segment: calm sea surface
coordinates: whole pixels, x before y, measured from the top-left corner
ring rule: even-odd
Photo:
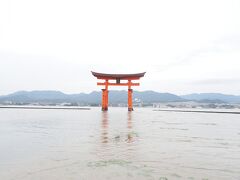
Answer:
[[[211,180],[240,180],[240,114],[217,114],[170,112],[153,111],[153,109],[141,108],[129,113],[126,108],[109,108],[109,112],[101,112],[100,108],[93,108],[89,110],[62,110],[0,109],[0,180],[7,180],[120,180],[132,179],[137,180],[164,180],[168,179]]]

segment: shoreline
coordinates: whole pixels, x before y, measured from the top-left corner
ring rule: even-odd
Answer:
[[[30,107],[26,106],[0,106],[0,109],[48,109],[59,110],[57,109],[64,110],[91,110],[91,108],[87,108],[86,106],[86,108],[80,107],[82,108],[72,107],[32,107],[28,106]]]
[[[205,111],[200,111],[192,110],[194,111],[188,110],[163,110],[160,109],[156,110],[152,110],[154,111],[158,111],[173,112],[185,112],[200,113],[214,113],[229,114],[240,114],[240,112],[232,111],[209,111],[203,110]]]

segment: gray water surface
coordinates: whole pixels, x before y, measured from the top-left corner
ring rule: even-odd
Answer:
[[[127,179],[142,180],[155,180],[187,179],[191,180],[222,179],[240,179],[240,114],[213,114],[152,111],[154,110],[146,108],[139,108],[132,112],[127,112],[126,108],[110,108],[108,112],[103,112],[97,107],[90,110],[52,110],[42,109],[0,109],[0,180],[7,180],[95,180],[123,180]]]

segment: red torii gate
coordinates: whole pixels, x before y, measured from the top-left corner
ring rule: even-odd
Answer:
[[[108,86],[128,86],[128,111],[133,111],[132,96],[133,91],[131,88],[131,86],[138,86],[141,84],[132,82],[132,80],[138,80],[145,75],[145,72],[141,73],[133,74],[107,74],[94,72],[92,71],[93,76],[97,77],[97,79],[105,80],[105,82],[97,82],[97,85],[100,85],[105,86],[105,89],[102,89],[102,111],[107,111],[108,109]],[[121,80],[127,80],[127,82],[123,83],[121,83]],[[116,80],[116,82],[111,82],[108,80]]]

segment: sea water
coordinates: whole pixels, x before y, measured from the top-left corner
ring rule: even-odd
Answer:
[[[240,179],[240,114],[232,114],[177,112],[168,112],[154,111],[150,108],[137,108],[132,112],[128,112],[126,108],[109,108],[109,112],[103,112],[98,108],[91,108],[91,110],[25,109],[0,109],[0,180],[95,180],[123,180],[127,179],[140,180],[169,180],[174,179],[207,180]]]

